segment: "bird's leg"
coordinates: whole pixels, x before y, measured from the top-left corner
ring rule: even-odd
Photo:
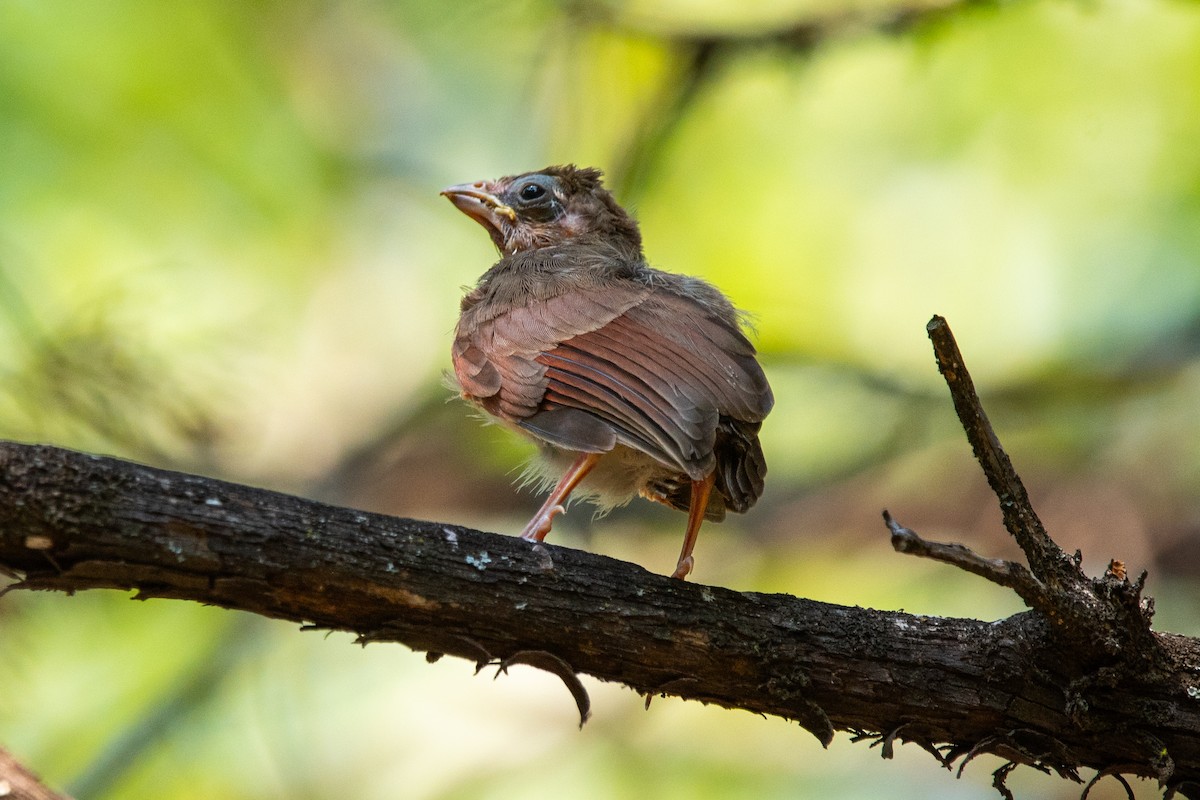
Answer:
[[[715,481],[715,471],[710,473],[702,480],[693,480],[689,510],[688,526],[686,531],[683,545],[676,569],[671,577],[683,580],[691,571],[694,564],[692,553],[698,536],[698,532],[704,520],[710,494]]]
[[[542,542],[551,529],[554,516],[565,511],[564,505],[570,494],[597,463],[601,454],[597,453],[581,453],[572,464],[555,487],[540,509],[525,527],[520,537],[529,541]]]

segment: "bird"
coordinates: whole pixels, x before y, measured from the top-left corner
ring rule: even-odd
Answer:
[[[453,382],[464,400],[539,445],[534,471],[552,491],[520,536],[541,543],[573,492],[594,502],[603,510],[624,504],[637,495],[689,514],[683,544],[672,578],[685,579],[694,567],[693,551],[702,522],[751,508],[763,493],[766,465],[758,433],[775,400],[746,329],[746,318],[717,287],[699,278],[652,268],[644,255],[639,225],[605,187],[600,169],[566,164],[497,179],[450,186],[440,193],[487,231],[500,257],[463,296],[452,345]]]

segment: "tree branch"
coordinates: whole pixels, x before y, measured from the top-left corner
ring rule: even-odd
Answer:
[[[962,544],[948,544],[926,541],[910,529],[901,525],[885,509],[883,516],[886,524],[892,534],[892,543],[895,551],[941,561],[985,578],[999,585],[1012,589],[1032,606],[1044,604],[1047,590],[1023,565],[999,559],[989,559],[982,557]]]
[[[981,404],[950,327],[944,318],[935,315],[927,325],[938,367],[949,388],[954,407],[974,453],[1000,505],[1005,526],[1025,554],[1033,580],[1013,575],[1013,580],[1001,580],[974,569],[970,570],[1015,590],[1030,607],[1042,613],[1087,661],[1099,663],[1117,659],[1138,670],[1140,657],[1149,658],[1157,643],[1149,631],[1154,604],[1141,596],[1145,575],[1135,583],[1109,573],[1098,579],[1089,578],[1080,568],[1081,556],[1068,557],[1050,537],[1031,504],[1028,494],[1007,453],[1002,447]]]
[[[482,664],[533,663],[566,676],[577,671],[626,684],[645,695],[668,694],[797,720],[827,744],[836,729],[934,747],[947,744],[947,761],[992,751],[1023,763],[1049,765],[1069,775],[1082,766],[1140,764],[1149,771],[1159,742],[1175,759],[1174,779],[1200,779],[1200,705],[1186,694],[1187,664],[1200,664],[1200,642],[1158,634],[1164,670],[1146,672],[1115,684],[1074,673],[1053,628],[1031,613],[994,623],[841,607],[786,596],[745,593],[677,581],[599,555],[436,523],[367,514],[263,490],[50,447],[5,443],[0,444],[0,566],[23,577],[16,587],[70,592],[93,588],[135,589],[138,596],[186,599],[358,634],[363,641],[396,641],[433,654],[449,653]]]
[[[0,571],[14,576],[16,588],[71,592],[93,588],[134,589],[138,596],[186,599],[358,634],[362,641],[397,641],[436,657],[449,653],[482,664],[530,663],[561,676],[587,716],[586,694],[575,673],[623,683],[648,697],[665,694],[796,720],[826,744],[838,729],[878,743],[887,757],[897,741],[917,743],[948,767],[990,752],[1009,761],[994,776],[1001,792],[1014,765],[1025,764],[1079,781],[1079,769],[1156,776],[1169,790],[1200,797],[1200,640],[1152,632],[1140,592],[1115,566],[1097,580],[1064,569],[1057,555],[1035,569],[979,556],[964,547],[927,542],[888,517],[898,548],[942,560],[1016,590],[1036,610],[997,622],[923,617],[825,604],[783,595],[745,593],[673,580],[603,556],[444,524],[364,513],[260,489],[55,448],[0,442]],[[1016,476],[986,420],[944,320],[934,319],[935,351],[985,471],[1017,508],[1005,511],[1006,523],[1029,526],[1036,520]],[[1053,552],[1048,535],[1035,552]]]
[[[927,325],[927,331],[932,342],[939,370],[949,387],[954,407],[975,455],[1000,503],[1005,525],[1025,554],[1034,575],[1044,580],[1066,577],[1068,581],[1074,579],[1079,570],[1067,566],[1065,554],[1049,536],[1031,505],[1024,485],[999,441],[981,404],[954,337],[945,319],[935,315]]]
[[[10,800],[71,800],[67,797],[56,793],[47,787],[33,774],[4,749],[0,747],[0,797]]]

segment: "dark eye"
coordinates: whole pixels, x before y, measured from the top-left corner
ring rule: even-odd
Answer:
[[[518,195],[521,200],[527,202],[531,202],[543,197],[546,193],[546,188],[537,183],[530,182],[524,185],[519,191]]]

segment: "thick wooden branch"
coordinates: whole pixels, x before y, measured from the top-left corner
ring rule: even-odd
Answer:
[[[625,684],[647,695],[666,694],[795,719],[827,743],[837,729],[875,738],[889,754],[895,741],[919,743],[947,764],[987,751],[1075,776],[1081,767],[1143,772],[1181,786],[1200,779],[1200,641],[1156,634],[1156,668],[1108,681],[1104,673],[1082,673],[1053,627],[1033,612],[995,623],[922,617],[824,604],[783,595],[744,593],[674,580],[601,556],[433,522],[394,518],[321,504],[273,492],[45,446],[0,443],[0,567],[21,578],[16,587],[70,592],[94,588],[136,589],[139,597],[170,597],[207,603],[326,628],[355,631],[366,641],[397,641],[419,650],[484,662],[524,661],[569,676],[576,671]]]

